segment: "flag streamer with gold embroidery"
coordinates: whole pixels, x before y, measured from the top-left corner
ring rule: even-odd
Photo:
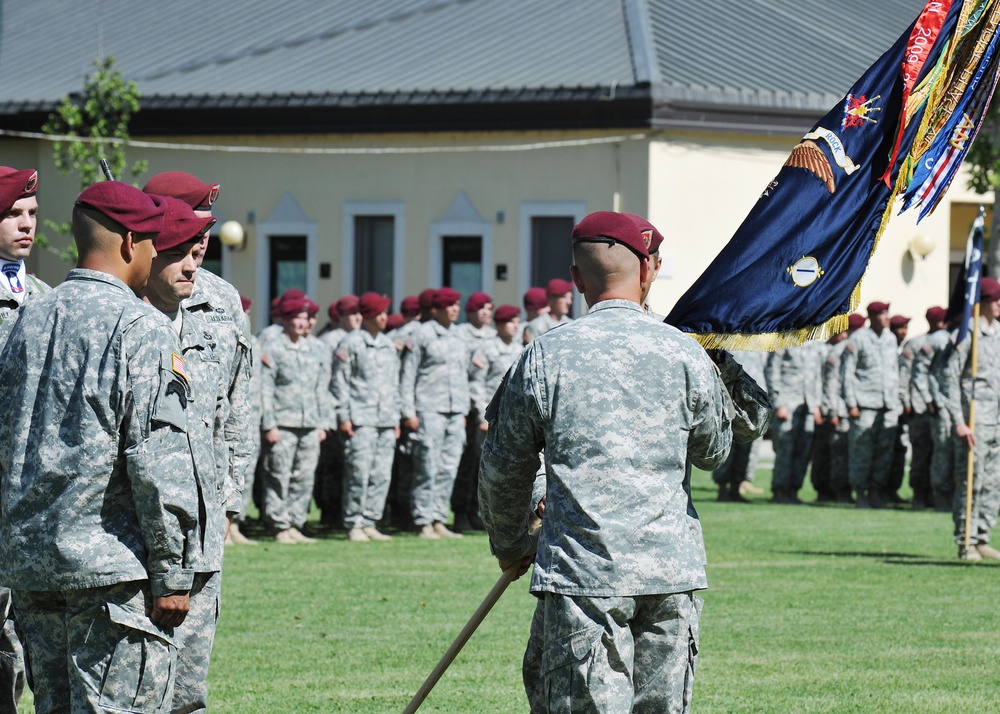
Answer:
[[[666,321],[691,334],[708,348],[771,350],[813,339],[823,339],[846,328],[847,317],[859,304],[861,283],[898,196],[905,197],[903,207],[921,206],[922,216],[934,209],[961,164],[983,120],[998,77],[1000,0],[932,0],[889,50],[866,71],[841,101],[803,137],[728,244],[675,306]]]

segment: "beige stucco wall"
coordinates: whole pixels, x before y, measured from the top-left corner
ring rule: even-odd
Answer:
[[[489,237],[493,253],[484,269],[497,303],[518,303],[526,283],[522,263],[527,228],[521,214],[539,205],[577,208],[584,213],[615,208],[645,214],[666,234],[664,270],[650,298],[654,309],[665,314],[737,228],[765,186],[778,171],[798,137],[741,136],[671,132],[606,144],[502,152],[484,151],[475,147],[600,138],[626,133],[513,132],[506,134],[467,134],[271,137],[193,137],[184,142],[250,145],[280,148],[371,149],[371,153],[345,155],[257,154],[131,147],[129,158],[149,160],[149,170],[138,183],[159,171],[181,169],[223,185],[216,214],[245,223],[252,212],[257,224],[250,226],[247,250],[227,254],[226,275],[243,294],[262,299],[260,248],[267,240],[262,230],[287,192],[292,196],[315,236],[314,274],[321,262],[332,265],[330,278],[315,278],[314,298],[325,307],[344,292],[343,243],[346,204],[371,203],[401,204],[403,219],[402,289],[395,302],[430,285],[440,251],[433,232],[461,192],[465,193]],[[912,216],[894,217],[877,251],[862,289],[862,305],[873,299],[891,300],[893,311],[918,317],[930,305],[947,300],[949,201],[976,201],[960,177],[937,213],[915,229]],[[67,221],[78,186],[75,179],[58,176],[51,159],[51,146],[43,142],[5,142],[5,162],[17,166],[35,165],[41,173],[43,215]],[[54,256],[35,251],[30,267],[48,282],[58,283],[69,267]],[[924,260],[911,261],[905,249],[917,230],[932,236],[939,247]],[[378,154],[387,147],[443,147],[469,148],[461,153]],[[508,280],[492,280],[496,263],[509,266]]]

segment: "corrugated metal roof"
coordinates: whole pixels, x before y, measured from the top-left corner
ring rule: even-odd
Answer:
[[[135,80],[145,97],[176,98],[178,108],[196,98],[232,96],[270,97],[384,94],[415,101],[423,94],[462,96],[485,90],[506,94],[524,89],[647,86],[658,100],[796,110],[828,108],[917,15],[923,0],[766,0],[715,2],[699,0],[288,0],[282,3],[241,0],[74,0],[3,1],[0,28],[0,108],[46,106],[81,88],[95,57],[113,55],[126,78]]]

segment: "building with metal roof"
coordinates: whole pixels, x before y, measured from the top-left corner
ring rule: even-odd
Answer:
[[[249,226],[250,243],[244,251],[221,251],[216,266],[244,292],[262,301],[297,280],[324,304],[345,292],[384,288],[396,299],[442,281],[496,293],[499,302],[518,302],[523,289],[548,275],[552,237],[592,210],[619,209],[646,214],[674,240],[654,296],[667,307],[723,245],[800,136],[909,25],[923,5],[921,0],[760,0],[750,3],[655,0],[289,0],[285,3],[106,0],[33,0],[29,3],[3,3],[0,15],[0,131],[36,132],[63,96],[79,91],[96,58],[112,55],[125,78],[136,82],[143,96],[131,135],[154,143],[130,148],[130,157],[148,159],[151,172],[180,168],[224,185],[219,211]],[[944,215],[921,226],[944,246],[931,259],[905,262],[906,246],[916,228],[902,220],[884,238],[886,263],[873,262],[869,280],[881,298],[903,293],[902,306],[912,314],[947,297],[948,238],[963,221]],[[54,173],[48,141],[7,136],[3,163],[39,166],[46,214],[63,217],[78,186]],[[59,263],[39,255],[37,269],[58,282]],[[975,201],[955,184],[963,204]]]

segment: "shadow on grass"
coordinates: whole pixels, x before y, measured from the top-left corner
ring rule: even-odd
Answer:
[[[775,551],[783,554],[792,555],[841,557],[860,557],[880,560],[886,565],[909,566],[920,566],[969,568],[973,567],[988,568],[998,565],[1000,561],[991,563],[986,561],[972,562],[957,560],[941,560],[922,555],[906,553],[885,552],[795,550],[793,551]]]

